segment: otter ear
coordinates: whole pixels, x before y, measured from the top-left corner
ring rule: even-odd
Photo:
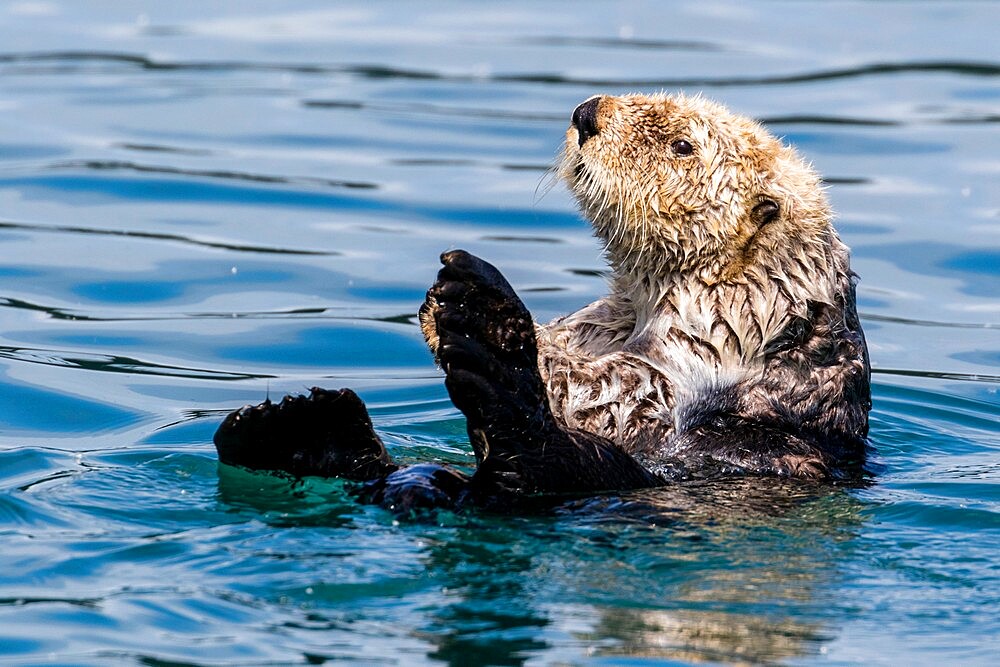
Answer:
[[[768,199],[764,199],[753,208],[751,212],[751,217],[758,227],[765,225],[774,221],[780,215],[780,206],[774,200]]]

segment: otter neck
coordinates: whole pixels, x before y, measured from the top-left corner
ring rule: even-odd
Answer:
[[[583,211],[593,224],[595,235],[604,242],[606,258],[615,274],[624,278],[665,277],[697,278],[708,284],[719,282],[737,249],[718,232],[713,230],[700,216],[670,220],[653,216],[648,211],[624,211],[615,206],[599,210],[592,210],[584,206]]]
[[[701,266],[672,265],[660,257],[608,254],[613,269],[611,289],[616,301],[629,304],[634,324],[627,337],[630,344],[663,350],[662,343],[679,335],[712,348],[719,359],[731,359],[743,365],[760,359],[769,345],[782,335],[795,318],[807,318],[811,303],[833,303],[839,281],[849,273],[847,252],[831,228],[829,240],[779,254],[759,255],[756,262],[735,275],[723,280],[714,276],[726,274],[725,267],[717,271]]]

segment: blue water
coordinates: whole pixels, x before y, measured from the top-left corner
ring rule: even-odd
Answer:
[[[828,664],[994,664],[1000,647],[1000,98],[999,4],[987,2],[374,3],[370,2],[104,3],[37,0],[0,2],[0,630],[0,664],[313,664],[338,660],[368,663],[534,664],[753,663]],[[872,433],[880,474],[869,488],[819,489],[759,481],[685,486],[632,497],[600,499],[547,516],[442,515],[430,523],[398,522],[383,510],[354,504],[335,481],[292,483],[218,467],[209,439],[231,408],[313,386],[353,386],[365,397],[392,453],[400,459],[471,463],[463,426],[423,345],[413,316],[446,248],[465,247],[499,264],[541,320],[576,309],[603,293],[601,253],[565,192],[548,174],[572,108],[593,93],[664,90],[700,91],[764,122],[799,148],[827,178],[842,235],[852,247],[874,370]]]

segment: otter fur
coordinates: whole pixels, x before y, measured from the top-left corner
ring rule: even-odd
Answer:
[[[221,461],[258,469],[340,476],[362,481],[365,497],[397,509],[425,505],[485,504],[497,507],[538,495],[644,488],[694,476],[747,474],[828,480],[858,476],[866,457],[870,387],[869,358],[855,303],[855,282],[847,249],[835,232],[821,180],[799,155],[756,123],[704,98],[678,95],[593,96],[574,110],[558,170],[603,244],[611,269],[608,296],[548,324],[536,324],[512,288],[495,267],[463,251],[449,251],[418,315],[423,333],[445,376],[450,397],[465,416],[478,467],[471,477],[438,465],[399,469],[380,445],[361,402],[350,390],[324,392],[236,411],[221,426],[215,438]],[[300,462],[328,449],[337,449],[313,470]]]

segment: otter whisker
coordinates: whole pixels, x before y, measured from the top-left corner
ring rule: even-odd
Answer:
[[[541,199],[550,192],[559,183],[559,175],[557,165],[552,165],[541,175],[536,183],[533,195],[532,204],[537,205]]]

